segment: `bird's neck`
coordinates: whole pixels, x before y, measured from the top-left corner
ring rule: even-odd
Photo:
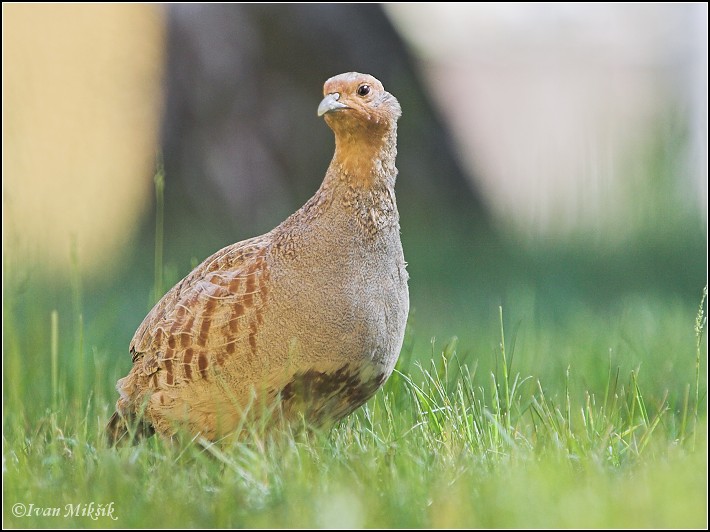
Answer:
[[[350,188],[366,190],[384,188],[393,190],[397,173],[395,162],[397,151],[397,132],[396,127],[376,135],[368,135],[361,132],[336,134],[336,145],[335,154],[328,171],[328,177],[336,179]]]
[[[394,188],[397,172],[395,165],[396,151],[396,129],[380,136],[377,142],[367,141],[353,137],[348,138],[336,135],[336,150],[321,186],[305,205],[285,221],[278,229],[283,234],[290,234],[298,228],[323,226],[316,221],[323,220],[333,228],[332,213],[346,213],[359,224],[369,239],[375,240],[387,229],[394,230],[398,240],[399,218],[394,192]]]
[[[399,217],[394,192],[397,170],[395,166],[396,150],[396,129],[378,138],[376,142],[350,137],[337,137],[335,154],[320,188],[304,209],[304,215],[308,217],[319,216],[328,212],[336,212],[341,209],[350,214],[360,225],[368,236],[375,239],[385,228],[394,228],[398,231]],[[335,211],[325,206],[338,206]]]

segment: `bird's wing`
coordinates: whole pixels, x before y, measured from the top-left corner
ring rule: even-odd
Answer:
[[[269,270],[267,255],[269,240],[263,236],[228,246],[211,256],[166,294],[146,317],[134,335],[130,348],[134,363],[142,365],[142,373],[154,380],[153,386],[171,386],[206,378],[225,363],[227,358],[237,352],[256,352],[256,334],[262,319],[262,309],[266,301]]]

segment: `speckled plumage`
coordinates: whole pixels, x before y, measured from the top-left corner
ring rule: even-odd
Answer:
[[[179,427],[213,440],[234,432],[254,405],[279,408],[274,419],[287,420],[303,417],[313,425],[324,425],[346,416],[372,396],[391,374],[402,345],[409,305],[406,268],[399,235],[399,218],[394,193],[397,120],[401,114],[397,100],[372,76],[348,72],[327,80],[319,112],[335,133],[336,151],[320,189],[304,206],[269,233],[228,246],[208,258],[167,293],[143,320],[129,345],[134,364],[129,374],[116,383],[120,396],[108,428],[110,440],[117,441],[126,434],[126,422],[140,419],[139,430],[171,436]]]

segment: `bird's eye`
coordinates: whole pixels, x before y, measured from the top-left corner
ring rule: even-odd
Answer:
[[[357,94],[362,97],[366,96],[370,93],[371,89],[369,85],[365,84],[360,86],[359,86],[357,90]]]

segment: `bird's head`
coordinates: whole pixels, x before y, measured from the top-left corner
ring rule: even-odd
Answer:
[[[372,76],[355,72],[350,72],[335,76],[327,80],[324,85],[324,97],[318,108],[318,116],[323,116],[330,128],[338,135],[342,133],[351,136],[358,136],[358,133],[374,135],[383,135],[395,129],[397,121],[401,114],[401,109],[397,99],[385,90],[381,82]]]

